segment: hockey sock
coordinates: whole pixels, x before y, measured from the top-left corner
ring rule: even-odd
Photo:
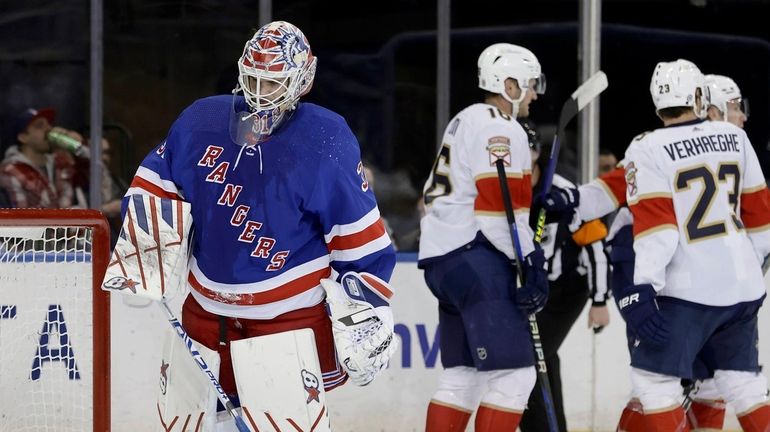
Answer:
[[[431,401],[429,405],[426,423],[426,432],[464,432],[472,413],[459,407],[447,405],[436,401]]]
[[[666,410],[653,413],[645,413],[644,418],[645,430],[649,432],[689,432],[690,430],[689,426],[685,418],[685,412],[681,406],[677,406]]]
[[[633,399],[628,402],[621,415],[621,417],[618,423],[617,432],[644,432],[645,430],[644,415],[641,403],[637,399]]]
[[[696,430],[720,430],[723,428],[725,415],[725,402],[722,400],[693,400],[687,416],[691,429]]]
[[[770,431],[770,405],[763,404],[738,417],[741,426],[745,432],[766,432]]]
[[[481,404],[477,411],[475,421],[475,432],[504,432],[515,431],[518,426],[521,419],[522,413],[491,405]]]

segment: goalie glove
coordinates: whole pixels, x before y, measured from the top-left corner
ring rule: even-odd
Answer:
[[[341,284],[331,279],[322,279],[320,282],[327,295],[327,301],[337,353],[343,367],[355,385],[363,386],[369,384],[381,370],[386,368],[391,357],[397,348],[397,341],[394,336],[394,324],[392,312],[388,302],[392,294],[386,283],[367,273],[347,272],[341,279]]]

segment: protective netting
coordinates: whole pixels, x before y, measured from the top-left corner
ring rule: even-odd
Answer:
[[[58,431],[93,431],[92,415],[93,375],[93,330],[92,297],[93,287],[91,261],[92,241],[92,229],[85,227],[12,227],[0,226],[0,431],[37,432]]]

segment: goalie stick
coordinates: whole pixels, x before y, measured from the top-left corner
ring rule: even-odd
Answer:
[[[169,322],[174,329],[176,334],[181,338],[189,353],[216,391],[219,400],[233,419],[239,432],[251,432],[241,416],[237,412],[232,402],[222,388],[214,374],[211,371],[198,350],[195,344],[177,318],[175,317],[165,301],[160,301],[160,305],[164,312]]]
[[[557,131],[554,136],[549,160],[543,180],[543,184],[541,190],[541,202],[550,191],[558,159],[560,147],[559,137],[563,135],[566,126],[577,114],[577,113],[606,89],[608,85],[606,74],[602,71],[598,71],[577,88],[563,105],[560,113]],[[538,215],[536,231],[535,232],[535,241],[539,243],[541,240],[544,232],[546,213],[545,209],[541,208]]]

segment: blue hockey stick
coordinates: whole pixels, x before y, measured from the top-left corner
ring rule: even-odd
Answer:
[[[533,348],[535,353],[537,377],[546,410],[549,429],[549,432],[558,432],[559,430],[552,395],[550,383],[548,376],[543,347],[535,314],[528,315],[528,319]],[[516,257],[516,268],[520,286],[525,285],[525,277],[522,264],[523,258],[513,207],[510,196],[504,165],[502,159],[497,159],[496,164],[507,220],[509,225],[511,238]]]
[[[197,348],[195,344],[177,318],[175,317],[165,301],[161,301],[160,304],[169,322],[177,334],[183,341],[193,359],[200,369],[205,375],[215,390],[218,398],[227,411],[232,417],[239,432],[251,432],[241,416],[239,415],[234,406],[203,358]]]
[[[558,157],[560,143],[557,138],[562,134],[567,123],[584,107],[607,87],[607,76],[600,71],[592,76],[577,89],[563,106],[560,114],[557,132],[554,138],[549,161],[543,181],[543,197],[550,191]],[[528,318],[532,342],[537,364],[537,376],[545,407],[550,432],[558,432],[558,426],[546,364],[538,325],[535,314],[530,314]],[[523,286],[525,282],[522,264],[523,258],[514,211],[510,196],[503,160],[498,158],[496,165],[512,242],[516,256],[516,266],[520,285]],[[541,208],[538,218],[535,236],[535,242],[540,242],[544,231],[546,211]]]
[[[608,84],[606,75],[603,71],[598,71],[577,88],[562,107],[559,118],[557,131],[554,137],[548,164],[543,179],[541,191],[541,196],[543,200],[550,191],[557,164],[560,147],[560,142],[559,137],[563,135],[566,125],[576,116],[578,112],[607,88]],[[546,214],[545,208],[541,208],[538,215],[537,226],[535,232],[535,241],[539,243],[544,233]]]

